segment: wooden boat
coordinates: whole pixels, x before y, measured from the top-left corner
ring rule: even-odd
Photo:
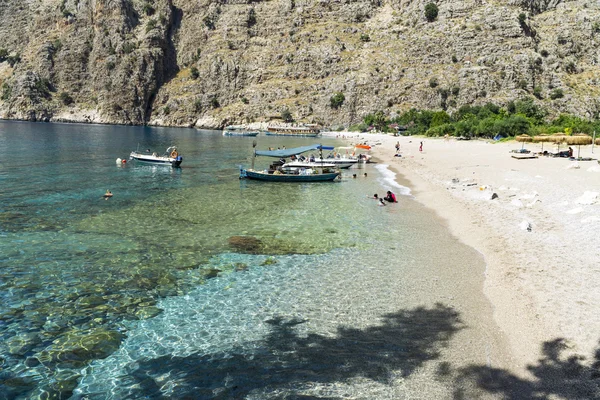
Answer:
[[[276,182],[315,182],[332,181],[339,177],[341,172],[330,168],[307,168],[299,167],[283,168],[285,157],[289,157],[313,150],[318,150],[322,151],[324,147],[320,145],[306,146],[282,150],[254,151],[252,162],[252,168],[248,169],[243,169],[240,165],[240,179],[249,179]],[[254,170],[254,163],[257,155],[271,157],[279,158],[281,162],[270,165],[268,169],[260,170]]]
[[[313,182],[334,181],[340,174],[340,172],[326,173],[318,173],[317,170],[309,169],[304,170],[305,172],[300,171],[297,173],[288,173],[276,170],[275,171],[271,170],[257,171],[249,169],[250,170],[242,170],[240,177],[248,179],[275,182]]]
[[[249,136],[254,137],[258,135],[260,131],[253,131],[247,130],[245,126],[237,125],[228,125],[223,131],[223,136]]]
[[[154,152],[151,153],[149,149],[144,153],[140,152],[137,150],[130,153],[130,160],[134,160],[138,162],[161,165],[169,165],[173,167],[179,167],[183,161],[183,157],[179,153],[176,146],[172,146],[167,148],[167,149],[163,155],[158,155],[158,153]]]
[[[317,137],[320,133],[320,128],[318,125],[310,124],[304,124],[296,126],[290,125],[269,125],[265,133],[266,135],[285,136],[312,137]]]

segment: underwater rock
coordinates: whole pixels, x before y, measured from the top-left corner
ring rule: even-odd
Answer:
[[[231,236],[228,240],[229,245],[239,252],[253,254],[257,254],[261,252],[263,246],[261,240],[251,236]]]
[[[22,333],[24,334],[17,335],[7,340],[7,344],[9,348],[8,353],[14,355],[24,355],[36,346],[41,341],[37,333]]]
[[[106,300],[99,296],[86,296],[84,297],[80,297],[76,302],[76,303],[77,308],[91,308],[99,306],[103,304],[105,304]]]
[[[158,315],[163,312],[163,310],[157,307],[151,306],[147,307],[144,307],[137,310],[134,315],[139,319],[142,320],[152,318]]]
[[[0,395],[5,396],[1,398],[13,399],[18,397],[31,391],[36,387],[36,383],[33,377],[19,377],[11,376],[7,377],[1,376],[0,383]]]
[[[240,272],[247,271],[249,267],[248,266],[247,264],[243,263],[235,263],[235,267],[234,270],[238,272]]]
[[[107,357],[119,348],[121,341],[125,338],[122,333],[101,328],[87,332],[79,330],[69,332],[63,336],[55,340],[51,346],[45,350],[35,355],[43,364],[61,364],[62,367],[69,366],[76,368],[80,368],[86,365],[90,361],[94,359],[102,359]]]
[[[277,264],[278,261],[273,257],[267,257],[261,264],[261,266],[265,266]]]
[[[201,270],[201,274],[204,278],[209,279],[218,277],[218,274],[223,271],[215,268],[209,268],[207,269],[203,269]]]
[[[43,386],[39,389],[42,393],[39,397],[42,399],[67,399],[71,397],[73,391],[77,386],[81,375],[73,371],[67,370],[60,370],[54,377],[51,383]]]

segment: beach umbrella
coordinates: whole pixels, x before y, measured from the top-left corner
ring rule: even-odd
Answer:
[[[533,142],[538,143],[542,143],[542,153],[543,151],[543,147],[544,143],[553,141],[551,135],[547,134],[541,134],[533,137]]]
[[[524,147],[524,144],[527,142],[532,142],[533,140],[531,136],[527,135],[520,135],[515,137],[515,140],[519,142],[523,142],[521,151]]]
[[[566,137],[568,136],[563,133],[557,133],[552,135],[551,134],[552,142],[553,142],[557,144],[557,152],[559,152],[560,144],[566,142]]]
[[[600,138],[599,138],[595,140],[595,144],[598,145],[600,145]]]
[[[593,139],[590,135],[584,134],[574,134],[576,135],[567,136],[565,139],[565,143],[568,145],[577,145],[578,147],[578,157],[576,158],[580,158],[580,146],[583,145],[587,145],[592,144]]]

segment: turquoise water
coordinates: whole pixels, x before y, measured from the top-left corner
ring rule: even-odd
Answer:
[[[366,196],[388,190],[408,194],[383,164],[345,171],[341,183],[277,184],[238,180],[238,168],[250,163],[253,139],[260,148],[311,144],[314,139],[261,137],[222,137],[221,132],[184,129],[0,122],[0,398],[202,398],[409,398],[425,389],[432,395],[452,393],[452,386],[434,377],[437,363],[452,361],[452,341],[475,315],[472,298],[464,297],[480,286],[484,264],[475,252],[457,242],[431,213],[404,195],[398,204],[381,207]],[[115,163],[116,157],[125,158],[137,147],[159,152],[176,144],[184,158],[182,168]],[[333,138],[321,138],[323,145],[339,145]],[[107,201],[101,197],[108,188],[115,196]],[[477,345],[473,346],[471,361],[479,360]],[[464,358],[465,346],[461,341],[459,354]],[[257,166],[269,163],[258,159]]]

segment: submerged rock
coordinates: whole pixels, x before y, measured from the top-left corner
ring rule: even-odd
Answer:
[[[272,265],[277,264],[278,261],[273,257],[267,257],[263,262],[261,265],[264,266]]]
[[[262,241],[254,237],[250,236],[231,236],[228,240],[229,245],[237,251],[244,253],[255,254],[259,254],[263,247]]]
[[[61,364],[61,366],[67,366],[78,368],[85,366],[91,360],[105,358],[117,350],[125,336],[121,333],[116,331],[112,331],[101,328],[87,332],[83,331],[71,331],[54,341],[50,347],[35,356],[44,364]]]

